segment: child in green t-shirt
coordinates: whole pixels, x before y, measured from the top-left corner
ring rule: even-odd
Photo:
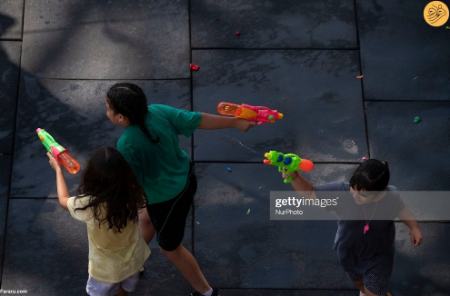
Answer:
[[[180,271],[196,291],[190,295],[218,295],[218,290],[211,287],[204,276],[195,258],[181,243],[183,238],[186,221],[197,187],[197,183],[190,159],[186,152],[179,147],[178,135],[190,136],[196,128],[207,129],[236,128],[242,131],[247,131],[255,123],[241,119],[210,114],[183,110],[160,104],[147,105],[147,99],[141,88],[134,84],[128,83],[117,83],[111,87],[107,93],[106,102],[106,115],[113,124],[126,128],[117,142],[117,148],[129,163],[145,192],[147,201],[147,213],[141,213],[143,223],[141,223],[143,234],[147,242],[151,240],[156,230],[158,242],[164,254]]]

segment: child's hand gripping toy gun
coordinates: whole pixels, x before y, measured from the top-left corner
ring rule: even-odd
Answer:
[[[73,158],[65,148],[55,141],[55,139],[46,131],[44,129],[38,128],[36,131],[40,140],[47,151],[51,153],[56,160],[71,174],[76,174],[80,170],[80,166],[78,162]]]
[[[246,104],[238,104],[226,102],[220,102],[217,107],[217,110],[219,114],[227,116],[232,116],[244,119],[255,122],[259,125],[263,123],[272,123],[283,118],[283,114],[277,111],[264,106],[254,106]]]
[[[278,167],[278,171],[283,173],[287,177],[282,181],[285,183],[290,183],[292,180],[292,175],[295,171],[300,170],[306,172],[310,172],[314,168],[314,164],[311,160],[305,159],[300,158],[298,155],[291,153],[284,154],[274,150],[272,150],[264,154],[265,159],[263,161],[264,164],[269,165],[273,165]]]

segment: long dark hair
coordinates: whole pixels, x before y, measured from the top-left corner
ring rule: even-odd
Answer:
[[[376,191],[381,191],[385,190],[389,182],[390,176],[389,166],[387,162],[374,159],[370,159],[361,163],[354,173],[349,182],[351,187],[357,190]]]
[[[131,220],[135,222],[138,220],[138,209],[145,207],[144,192],[127,162],[123,157],[116,149],[109,147],[105,147],[95,151],[88,162],[86,169],[82,177],[81,183],[78,189],[79,197],[84,196],[90,196],[89,203],[85,207],[74,209],[77,210],[85,210],[92,207],[94,217],[100,224],[107,223],[109,228],[120,232],[127,224]]]
[[[132,125],[137,125],[148,138],[148,139],[154,143],[159,143],[159,137],[154,137],[144,122],[148,114],[147,103],[146,97],[142,89],[137,85],[130,83],[117,83],[110,87],[107,93],[107,99],[110,106],[114,112],[122,115],[128,118],[128,119]]]

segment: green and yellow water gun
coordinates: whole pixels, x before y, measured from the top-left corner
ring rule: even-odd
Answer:
[[[36,131],[39,138],[46,150],[51,153],[56,160],[71,174],[76,174],[80,170],[80,166],[76,159],[72,157],[65,147],[61,146],[45,129],[38,128]]]
[[[286,183],[290,183],[292,180],[292,174],[299,170],[306,172],[310,172],[314,167],[314,163],[310,160],[302,158],[295,154],[291,153],[287,153],[285,154],[275,150],[271,150],[264,154],[265,159],[263,161],[264,164],[269,165],[278,166],[278,171],[284,173],[286,176],[283,182]]]

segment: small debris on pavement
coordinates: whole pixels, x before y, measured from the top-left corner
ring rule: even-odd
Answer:
[[[195,64],[190,64],[190,68],[192,72],[193,71],[196,72],[200,70],[200,66]]]

